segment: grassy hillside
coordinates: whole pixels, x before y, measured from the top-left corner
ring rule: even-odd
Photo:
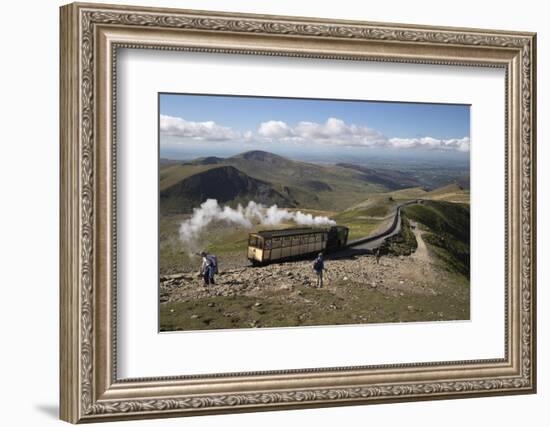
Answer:
[[[284,206],[296,206],[307,209],[318,209],[339,210],[364,200],[369,194],[383,192],[388,188],[375,182],[371,182],[367,176],[360,171],[333,165],[321,165],[291,160],[277,155],[261,151],[252,151],[224,159],[214,157],[203,158],[185,163],[160,165],[161,213],[166,203],[164,202],[174,194],[176,186],[188,188],[185,197],[190,197],[186,204],[200,202],[210,198],[216,198],[210,189],[198,188],[194,192],[190,191],[188,181],[197,175],[210,173],[218,168],[231,167],[236,169],[252,179],[266,183],[286,201]],[[241,191],[240,198],[258,201],[254,192],[248,195]],[[228,186],[227,180],[220,180],[212,188]],[[175,209],[172,201],[170,210]]]
[[[159,188],[161,192],[183,180],[193,175],[202,173],[218,166],[216,165],[184,165],[177,163],[178,164],[161,165],[159,176]]]
[[[418,187],[413,188],[409,188],[400,190],[393,191],[387,194],[388,196],[397,201],[405,201],[423,198],[429,193],[422,188]]]
[[[365,180],[374,183],[381,185],[391,190],[395,190],[419,186],[420,184],[416,178],[410,174],[395,170],[374,169],[354,164],[344,163],[339,163],[335,166],[339,166],[361,172]]]
[[[423,238],[429,245],[432,252],[436,254],[445,269],[469,277],[470,267],[470,205],[440,201],[426,201],[422,204],[407,206],[404,211],[407,217],[420,223],[424,226],[427,232]]]
[[[389,209],[382,199],[376,199],[377,194],[395,201],[404,201],[422,198],[469,204],[470,193],[456,183],[429,192],[420,186],[412,174],[398,171],[373,169],[351,164],[322,165],[293,160],[267,152],[255,150],[227,158],[215,157],[203,157],[187,162],[176,162],[172,161],[161,163],[160,175],[161,213],[169,212],[188,212],[208,198],[216,198],[220,201],[232,205],[242,203],[246,204],[249,200],[288,207],[298,207],[302,209],[318,209],[340,211],[354,207],[366,201],[372,205],[372,210],[360,214],[374,217],[388,215]],[[240,172],[229,175],[220,173],[221,170],[236,170]],[[219,194],[232,196],[219,199]],[[377,203],[383,203],[379,208],[373,205]],[[264,195],[259,200],[259,194]],[[249,184],[243,185],[246,180]]]
[[[431,191],[426,194],[425,197],[434,200],[445,201],[449,202],[462,203],[470,204],[470,194],[469,190],[465,190],[461,185],[455,183]]]
[[[362,202],[351,207],[337,214],[332,217],[338,224],[346,226],[350,229],[349,240],[353,240],[374,234],[389,226],[392,220],[397,203],[389,196],[376,194],[371,196]]]
[[[268,205],[276,204],[282,207],[291,207],[297,204],[290,197],[277,191],[270,183],[253,178],[231,166],[221,166],[210,168],[192,175],[161,191],[160,197],[161,210],[162,214],[190,212],[208,198],[216,199],[220,203],[236,204],[240,202],[244,204],[251,200]]]

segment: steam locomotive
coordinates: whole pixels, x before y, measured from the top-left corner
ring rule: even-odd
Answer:
[[[318,228],[312,227],[296,228],[292,228],[277,230],[267,230],[249,234],[248,250],[247,257],[253,264],[258,265],[289,260],[314,255],[320,252],[332,252],[344,248],[347,244],[349,232],[349,228],[342,226],[333,226],[328,228]]]

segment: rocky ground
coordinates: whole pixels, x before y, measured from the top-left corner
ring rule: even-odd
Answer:
[[[317,288],[311,260],[274,264],[261,267],[232,266],[221,271],[216,277],[216,285],[205,288],[196,273],[190,271],[161,277],[160,288],[161,316],[161,330],[216,329],[247,327],[263,327],[439,320],[469,319],[469,282],[462,277],[458,277],[440,268],[423,241],[420,230],[414,230],[419,248],[410,256],[382,257],[378,264],[374,256],[351,252],[340,254],[338,259],[327,258],[323,289]]]

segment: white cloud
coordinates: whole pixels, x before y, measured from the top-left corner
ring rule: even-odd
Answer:
[[[375,147],[399,149],[418,149],[468,152],[470,147],[470,141],[468,137],[457,139],[440,139],[431,137],[409,138],[389,138],[377,130],[364,126],[349,124],[340,119],[332,117],[323,123],[304,121],[300,122],[293,127],[281,121],[270,121],[261,123],[257,133],[268,140],[274,142],[314,143],[347,146],[352,147]]]
[[[354,146],[368,146],[383,145],[387,142],[387,138],[379,132],[373,129],[367,127],[351,124],[347,124],[342,120],[337,118],[331,117],[324,123],[320,123],[304,121],[298,123],[293,128],[281,121],[270,121],[261,123],[257,134],[270,140],[278,140],[284,142],[307,143],[318,143],[335,145]]]
[[[196,122],[186,120],[182,118],[165,115],[160,115],[160,130],[163,135],[177,137],[188,140],[201,141],[217,141],[221,142],[230,141],[245,143],[274,143],[317,144],[352,147],[375,147],[407,150],[414,149],[469,152],[470,146],[470,137],[443,139],[434,138],[429,136],[410,138],[389,138],[375,129],[364,126],[346,123],[343,119],[332,117],[328,118],[324,123],[305,121],[298,122],[295,126],[291,126],[284,121],[272,120],[261,123],[256,131],[250,130],[237,131],[231,128],[222,126],[212,121]]]
[[[466,137],[458,139],[438,139],[430,137],[424,137],[422,138],[393,138],[389,139],[389,144],[394,148],[402,148],[406,149],[417,148],[421,148],[435,150],[456,151],[467,152],[470,148],[470,141],[469,137]]]
[[[276,139],[288,137],[292,136],[292,131],[288,125],[282,121],[278,121],[273,120],[261,123],[257,133],[262,137]]]
[[[212,121],[198,122],[188,121],[182,118],[165,115],[160,115],[160,132],[165,135],[186,138],[195,140],[216,141],[233,140],[241,137],[241,133],[232,129],[232,128],[221,126]]]
[[[299,123],[296,128],[301,137],[305,139],[317,139],[329,143],[334,143],[339,145],[352,146],[368,146],[385,145],[387,138],[383,134],[376,130],[364,126],[360,126],[352,124],[346,124],[343,120],[335,118],[329,118],[326,122],[322,124],[306,122]]]

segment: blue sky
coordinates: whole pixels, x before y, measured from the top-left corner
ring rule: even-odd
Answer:
[[[204,149],[206,155],[213,155],[212,151],[220,150],[220,155],[252,149],[262,149],[281,152],[290,152],[305,149],[328,153],[344,149],[362,151],[369,150],[379,152],[389,151],[396,152],[414,151],[418,153],[425,151],[450,153],[455,152],[463,156],[469,152],[470,120],[470,106],[464,105],[302,99],[174,94],[159,94],[161,154],[172,153],[171,157],[178,157],[177,153],[196,152]]]

